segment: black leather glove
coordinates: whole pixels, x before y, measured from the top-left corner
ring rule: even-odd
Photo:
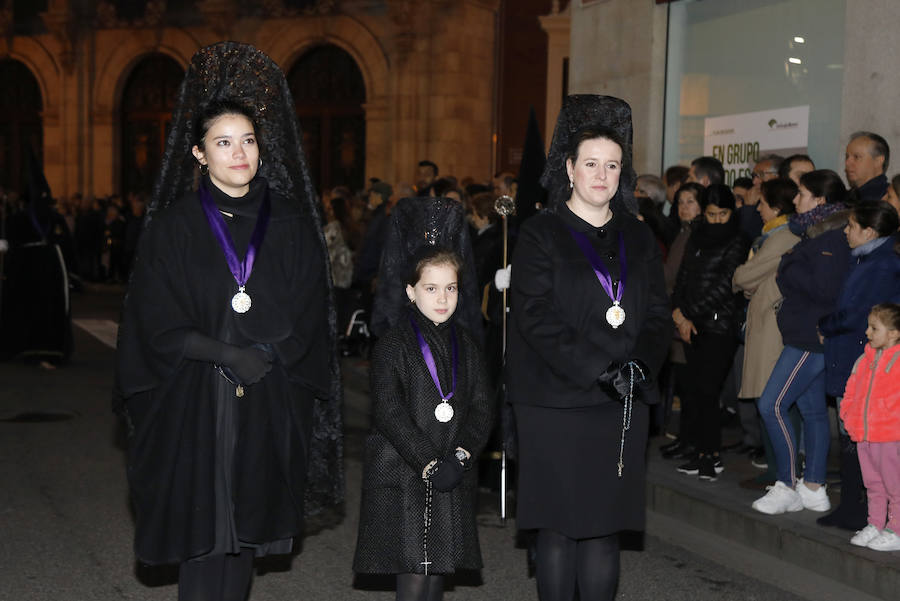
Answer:
[[[623,401],[631,391],[631,377],[636,386],[649,380],[649,370],[640,360],[631,360],[624,363],[615,361],[611,362],[607,368],[598,378],[601,388],[613,399]]]
[[[272,368],[272,354],[264,348],[255,345],[243,348],[232,346],[224,353],[223,362],[223,367],[227,367],[234,376],[236,382],[249,385],[259,382]]]
[[[464,472],[464,466],[451,454],[450,458],[445,458],[438,461],[429,479],[436,490],[443,492],[452,491],[460,482]]]

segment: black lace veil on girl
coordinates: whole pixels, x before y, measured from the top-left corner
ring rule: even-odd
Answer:
[[[409,303],[405,290],[407,276],[412,266],[413,259],[427,246],[436,246],[454,251],[461,257],[463,265],[459,275],[460,293],[454,320],[464,326],[480,341],[482,336],[481,305],[468,224],[463,207],[457,200],[441,197],[402,198],[392,211],[390,225],[381,260],[371,323],[372,331],[380,337],[404,316]]]
[[[567,201],[570,195],[569,180],[566,169],[566,157],[573,139],[584,129],[602,127],[612,129],[624,143],[623,154],[623,163],[617,192],[611,202],[613,213],[624,208],[627,212],[637,215],[638,205],[634,197],[634,188],[636,179],[632,159],[632,148],[633,140],[631,110],[630,105],[622,99],[610,96],[580,94],[566,96],[558,117],[544,171],[541,177],[541,183],[548,193],[548,209],[554,210],[558,204]]]
[[[273,192],[298,205],[304,218],[315,221],[329,288],[328,331],[330,337],[331,399],[316,399],[304,506],[307,517],[307,531],[330,524],[344,498],[344,484],[342,455],[341,386],[336,340],[336,317],[333,300],[332,280],[327,251],[316,206],[317,198],[313,187],[307,160],[301,145],[302,139],[293,101],[283,72],[268,56],[251,45],[235,42],[221,42],[201,49],[193,56],[179,90],[160,170],[147,211],[145,227],[153,227],[153,214],[186,197],[199,183],[198,163],[190,151],[194,144],[195,121],[209,102],[217,100],[232,100],[250,108],[254,116],[262,161],[258,174],[266,179]]]

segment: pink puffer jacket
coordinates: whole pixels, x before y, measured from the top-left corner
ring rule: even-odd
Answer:
[[[840,416],[853,441],[882,442],[900,442],[900,360],[900,343],[878,352],[867,344],[862,355],[858,358],[845,387],[845,395],[840,405]]]

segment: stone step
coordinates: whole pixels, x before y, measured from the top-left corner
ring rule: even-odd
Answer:
[[[750,463],[746,458],[723,455],[726,469],[715,482],[704,482],[695,477],[680,474],[675,469],[679,462],[661,459],[657,446],[666,440],[660,439],[653,442],[648,452],[647,506],[649,511],[778,559],[783,562],[879,599],[900,599],[900,552],[880,552],[853,546],[848,542],[853,532],[819,526],[814,520],[824,514],[806,510],[774,516],[762,514],[752,509],[751,503],[766,492],[741,488],[738,484],[744,476],[760,473],[750,468],[749,473],[739,462]]]

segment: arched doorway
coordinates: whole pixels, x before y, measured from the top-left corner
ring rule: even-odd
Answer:
[[[122,96],[121,109],[121,168],[120,191],[124,194],[131,192],[149,194],[159,170],[178,89],[184,76],[184,71],[174,59],[162,54],[152,54],[141,60],[132,71],[125,84]]]
[[[4,91],[0,96],[0,187],[9,192],[23,192],[26,184],[27,160],[28,154],[33,151],[42,163],[43,153],[43,131],[41,117],[43,104],[40,90],[37,80],[23,63],[12,59],[0,60],[0,79],[4,84]]]
[[[304,147],[308,157],[315,186],[320,190],[338,185],[347,185],[354,189],[363,189],[365,169],[365,114],[362,106],[365,101],[365,87],[361,71],[352,57],[345,50],[333,45],[321,45],[311,49],[301,56],[288,75],[288,82],[303,133]]]

